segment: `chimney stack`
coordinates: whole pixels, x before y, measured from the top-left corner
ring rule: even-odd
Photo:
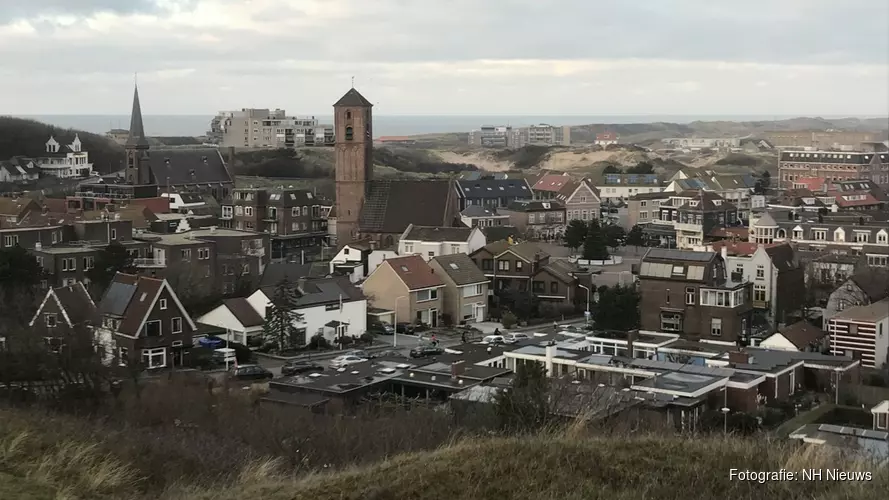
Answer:
[[[465,360],[459,360],[451,363],[451,375],[452,379],[456,379],[464,373],[465,369]]]
[[[231,169],[232,166],[233,168],[235,156],[235,147],[231,145],[228,149],[228,165]]]
[[[306,277],[302,277],[297,280],[297,286],[298,290],[302,293],[305,293]]]
[[[634,344],[638,337],[638,330],[631,330],[627,332],[627,345],[628,357],[635,358],[634,351]]]
[[[750,358],[748,354],[744,352],[740,351],[730,351],[729,354],[729,363],[734,365],[739,364],[749,364]]]

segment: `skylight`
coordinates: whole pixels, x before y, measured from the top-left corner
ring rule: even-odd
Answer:
[[[407,272],[409,272],[409,268],[406,266],[402,265],[401,267],[402,271]]]
[[[451,268],[455,270],[459,269],[459,268],[457,264],[452,262],[452,263],[449,264]]]

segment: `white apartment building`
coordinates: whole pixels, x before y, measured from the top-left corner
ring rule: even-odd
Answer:
[[[211,140],[217,142],[224,147],[251,148],[293,148],[297,147],[331,145],[334,143],[334,130],[332,125],[322,125],[315,116],[305,117],[287,116],[284,109],[269,109],[245,108],[239,111],[220,111],[211,122],[208,134]]]
[[[728,138],[670,138],[662,139],[663,143],[682,149],[692,150],[693,151],[703,149],[735,149],[740,148],[740,138],[736,137]]]
[[[871,304],[852,307],[844,310],[832,318],[828,320],[827,330],[830,336],[831,355],[860,355],[862,366],[879,369],[883,368],[886,364],[889,351],[889,298]]]
[[[482,147],[499,148],[512,148],[519,147],[521,132],[519,129],[514,129],[510,126],[496,126],[486,125],[478,129],[470,131],[469,136],[469,145]]]
[[[547,124],[540,124],[519,129],[518,142],[514,147],[523,147],[527,145],[558,146],[566,146],[571,144],[571,126],[555,126]]]

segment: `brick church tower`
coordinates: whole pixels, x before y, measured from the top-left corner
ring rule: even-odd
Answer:
[[[373,176],[373,165],[372,104],[355,89],[353,88],[334,104],[335,150],[336,220],[337,244],[341,245],[356,240],[359,235],[359,217]]]
[[[134,90],[133,104],[128,138],[125,145],[126,153],[126,159],[125,176],[127,184],[134,185],[154,185],[155,181],[149,162],[149,144],[145,135],[138,90],[137,86]]]

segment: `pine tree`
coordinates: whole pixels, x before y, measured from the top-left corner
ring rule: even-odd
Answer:
[[[277,284],[272,298],[266,310],[266,315],[262,335],[265,340],[277,343],[279,349],[294,346],[302,347],[306,344],[305,331],[294,324],[303,321],[303,314],[296,312],[297,302],[301,292],[286,277]]]
[[[575,251],[584,243],[584,240],[587,233],[587,226],[586,221],[574,219],[568,225],[564,234],[565,244],[570,248]]]
[[[644,246],[644,236],[641,227],[638,225],[634,225],[631,229],[627,235],[626,240],[626,244],[630,246]]]
[[[606,243],[605,235],[598,221],[594,219],[588,225],[588,229],[585,241],[583,247],[583,258],[587,260],[608,260],[609,254]]]

